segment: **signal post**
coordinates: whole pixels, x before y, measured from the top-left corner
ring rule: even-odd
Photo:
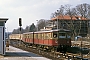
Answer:
[[[21,44],[22,44],[21,37],[21,32],[22,20],[20,17],[19,20],[20,31],[19,35],[20,33],[20,43]],[[21,45],[18,45],[20,46],[21,46]]]

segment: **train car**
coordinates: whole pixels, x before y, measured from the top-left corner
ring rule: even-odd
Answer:
[[[10,34],[9,36],[10,44],[14,46],[14,45],[23,46],[24,45],[23,42],[24,44],[23,39],[23,34]]]
[[[42,47],[43,50],[47,50],[52,51],[52,50],[65,53],[66,52],[77,53],[81,51],[81,50],[76,47],[71,47],[71,31],[70,30],[62,29],[57,29],[59,30],[54,30],[44,31],[30,32],[25,33],[21,34],[13,34],[9,35],[10,42],[13,43],[13,41],[15,45],[17,45],[22,46],[20,45],[25,46],[30,46],[35,47],[41,49]],[[87,49],[87,53],[85,49],[82,50],[83,54],[84,54],[88,53],[89,49],[88,51]]]
[[[28,45],[33,45],[42,46],[44,48],[50,48],[48,49],[53,48],[57,48],[57,50],[63,49],[62,48],[62,47],[66,48],[71,46],[71,32],[72,31],[63,29],[59,29],[57,30],[43,31],[32,32],[24,33],[23,36],[23,40],[24,42],[30,44]]]
[[[33,37],[34,33],[32,32],[26,32],[28,33],[23,33],[23,36],[22,41],[23,41],[25,45],[29,46],[33,44],[34,42],[33,43],[34,39],[34,35]]]
[[[23,34],[10,34],[9,37],[9,39],[16,40],[22,40],[23,36]]]

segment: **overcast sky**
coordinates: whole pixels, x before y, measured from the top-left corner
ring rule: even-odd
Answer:
[[[45,19],[49,20],[51,15],[51,13],[56,12],[54,11],[58,10],[61,5],[70,4],[74,6],[78,5],[79,4],[86,3],[90,4],[90,0],[0,0],[0,18],[8,18],[8,21],[6,23],[6,29],[7,27],[6,31],[12,32],[14,30],[12,29],[17,29],[19,26],[18,22],[19,18],[22,18],[22,24],[23,26],[21,27],[25,28],[27,26],[32,24],[32,23],[36,24],[38,22],[35,20]]]

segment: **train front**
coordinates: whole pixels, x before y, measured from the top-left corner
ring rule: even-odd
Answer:
[[[66,52],[68,47],[71,47],[71,31],[69,30],[59,30],[58,32],[57,30],[58,40],[57,38],[58,44],[58,46],[57,51],[64,52]]]

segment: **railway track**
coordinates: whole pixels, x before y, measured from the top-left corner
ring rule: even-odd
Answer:
[[[67,53],[63,54],[65,53],[55,52],[56,51],[49,52],[42,49],[39,49],[35,47],[29,46],[21,45],[15,42],[10,42],[10,46],[11,45],[18,48],[22,49],[26,51],[32,52],[37,54],[48,58],[54,60],[61,60],[68,59],[66,60],[70,59],[74,60],[81,59],[81,54],[79,54]],[[87,58],[90,57],[89,55],[90,55],[90,54],[88,55],[83,57]]]

